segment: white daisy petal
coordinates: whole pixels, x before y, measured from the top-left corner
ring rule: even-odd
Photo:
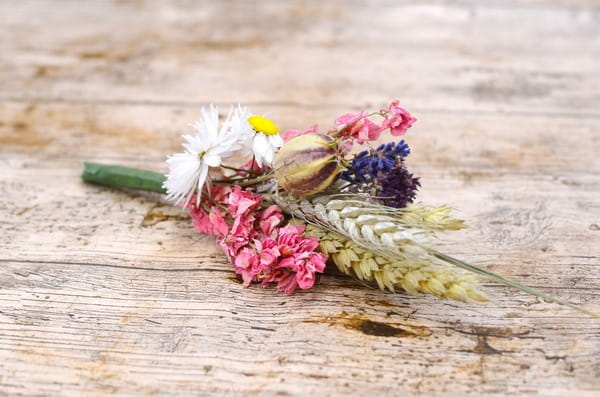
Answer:
[[[202,119],[192,124],[196,133],[192,135],[184,135],[184,152],[172,155],[167,160],[169,172],[163,186],[167,192],[167,198],[177,204],[185,203],[184,207],[188,205],[194,193],[197,193],[197,201],[199,202],[203,187],[209,177],[210,167],[220,167],[223,160],[235,156],[244,144],[241,138],[242,132],[247,133],[241,128],[233,129],[233,125],[243,125],[242,120],[236,114],[236,110],[232,107],[226,119],[219,123],[218,108],[212,105],[207,109],[201,109]]]
[[[179,203],[189,196],[191,190],[192,192],[196,181],[200,164],[198,157],[188,153],[178,153],[168,158],[167,163],[171,171],[163,185],[167,190],[168,195],[167,197],[177,203]]]
[[[270,143],[273,148],[280,148],[282,145],[283,147],[284,142],[282,138],[279,134],[275,134],[268,137]]]
[[[206,181],[208,173],[209,167],[208,165],[204,164],[203,164],[200,169],[199,176],[198,175],[197,190],[198,190],[196,204],[198,206],[200,205],[201,197],[204,184]],[[186,205],[184,206],[187,206],[187,202]],[[189,198],[188,201],[189,203]]]
[[[253,139],[255,135],[255,132],[248,122],[248,119],[251,115],[250,111],[245,107],[238,105],[232,114],[231,121],[231,131],[238,141],[239,145],[239,154],[242,156],[246,156],[252,153],[252,149]]]
[[[271,135],[268,136],[260,132],[256,132],[254,137],[253,144],[253,151],[258,164],[261,166],[264,164],[271,165],[273,161],[275,154],[279,147],[283,146],[283,141],[279,134]]]
[[[266,157],[271,149],[267,139],[266,135],[260,133],[256,133],[253,142],[253,150],[255,157],[256,161],[261,168],[265,162],[266,164]]]
[[[216,151],[211,151],[207,153],[206,153],[202,159],[202,162],[207,165],[211,167],[219,167],[221,163],[221,158],[217,153],[213,153]]]
[[[264,163],[271,165],[273,161],[274,155],[274,151],[272,150],[268,150],[262,154],[263,156]]]

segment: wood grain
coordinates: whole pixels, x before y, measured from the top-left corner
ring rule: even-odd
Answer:
[[[40,1],[0,2],[0,317],[0,395],[188,395],[192,394],[263,395],[491,395],[596,396],[600,391],[600,322],[491,283],[485,283],[494,301],[483,304],[467,304],[383,293],[338,276],[323,276],[315,289],[288,297],[258,286],[244,289],[212,239],[196,234],[185,216],[154,195],[105,189],[79,182],[81,161],[111,162],[163,171],[165,156],[179,147],[179,134],[197,117],[200,104],[248,103],[257,113],[267,112],[284,128],[304,128],[315,122],[326,128],[337,115],[399,98],[419,119],[407,137],[413,149],[408,166],[423,178],[422,202],[453,205],[472,226],[439,243],[445,251],[600,312],[600,42],[600,11],[594,1],[478,1],[285,2]]]

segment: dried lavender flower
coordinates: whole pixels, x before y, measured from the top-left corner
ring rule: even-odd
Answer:
[[[414,201],[417,191],[420,186],[420,182],[418,177],[416,177],[406,169],[402,161],[399,165],[386,173],[382,173],[374,182],[376,189],[376,200],[385,205],[396,208],[403,208]]]

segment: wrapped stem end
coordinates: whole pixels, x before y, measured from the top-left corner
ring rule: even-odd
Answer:
[[[83,170],[81,177],[84,181],[109,187],[124,188],[154,192],[163,194],[167,192],[162,186],[165,179],[164,175],[160,173],[135,168],[113,165],[84,162]]]

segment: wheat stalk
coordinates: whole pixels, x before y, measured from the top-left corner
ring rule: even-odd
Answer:
[[[319,241],[321,252],[327,255],[342,273],[366,282],[375,282],[382,290],[387,289],[393,292],[400,288],[410,294],[424,293],[429,294],[442,298],[447,298],[462,301],[484,301],[488,298],[480,291],[474,276],[438,266],[430,261],[424,260],[416,262],[393,260],[376,254],[361,247],[336,233],[330,232],[314,225],[308,225],[305,232],[309,235],[316,237]]]
[[[436,231],[453,230],[462,227],[462,223],[450,217],[446,207],[438,207],[436,216],[436,207],[409,207],[399,210],[351,199],[336,199],[329,196],[318,197],[311,200],[297,200],[288,196],[273,196],[270,198],[291,215],[300,218],[310,225],[318,226],[329,232],[338,234],[364,250],[398,263],[433,263],[440,261],[488,278],[545,300],[565,306],[594,317],[600,318],[600,314],[589,311],[575,304],[506,278],[500,275],[452,257],[438,251],[428,245],[430,238]]]
[[[430,256],[424,246],[429,242],[432,235],[441,230],[455,230],[465,226],[463,222],[450,217],[448,207],[436,207],[412,206],[401,210],[354,200],[330,199],[320,197],[312,201],[304,200],[297,201],[288,196],[272,196],[273,200],[288,213],[305,221],[345,237],[366,250],[375,252],[383,256],[397,259],[418,261]]]

